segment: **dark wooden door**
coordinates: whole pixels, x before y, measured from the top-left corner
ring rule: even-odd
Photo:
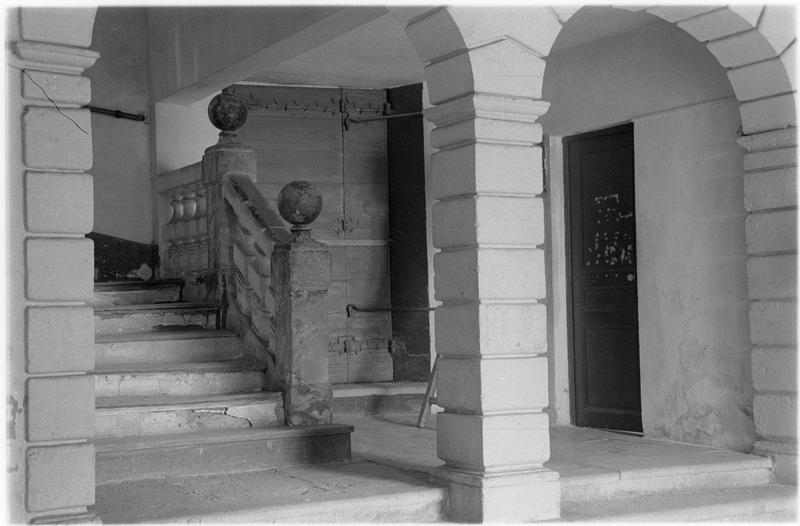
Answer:
[[[569,225],[571,292],[571,340],[573,363],[575,425],[634,431],[642,431],[639,361],[634,193],[633,125],[629,124],[601,131],[578,135],[564,139],[568,185],[567,214]]]

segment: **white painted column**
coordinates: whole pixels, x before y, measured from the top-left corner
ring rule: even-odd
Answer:
[[[57,522],[90,520],[87,507],[95,503],[94,447],[90,441],[94,433],[94,379],[88,372],[94,369],[94,322],[92,308],[86,305],[93,295],[93,244],[83,236],[93,229],[93,182],[89,170],[93,162],[90,114],[80,106],[91,102],[90,82],[82,74],[99,56],[85,47],[90,46],[95,8],[57,9],[24,8],[10,11],[7,53],[8,157],[9,282],[8,429],[9,516],[12,522]]]
[[[437,451],[445,463],[442,473],[449,483],[449,515],[460,520],[535,520],[560,516],[560,486],[557,473],[541,467],[549,458],[548,381],[546,330],[545,283],[541,127],[533,121],[549,107],[540,101],[481,94],[454,99],[429,110],[427,115],[437,126],[432,135],[432,145],[440,150],[433,155],[434,198],[433,219],[434,245],[441,250],[434,260],[436,298],[444,303],[436,312],[436,345],[439,356],[438,402],[446,411],[438,416]]]
[[[797,480],[797,178],[796,128],[786,128],[742,137],[738,142],[747,152],[744,159],[745,174],[746,239],[748,255],[747,266],[750,306],[750,331],[753,344],[752,369],[754,392],[754,420],[759,438],[754,451],[772,457],[775,463],[775,477],[778,482],[796,484]]]
[[[436,309],[435,326],[438,363],[437,403],[445,409],[437,418],[437,454],[445,463],[439,471],[448,484],[447,517],[462,521],[530,521],[560,517],[560,483],[558,473],[542,466],[549,458],[548,383],[544,243],[542,131],[536,119],[547,111],[549,104],[540,100],[545,56],[562,25],[550,8],[471,9],[441,8],[419,14],[407,25],[407,32],[425,66],[425,72],[431,106],[425,117],[437,126],[431,133],[432,159],[433,245],[441,251],[434,256],[435,298],[443,303]]]
[[[441,471],[449,486],[448,515],[455,520],[484,521],[529,521],[560,516],[560,485],[557,472],[541,467],[549,458],[548,388],[545,293],[543,190],[541,128],[534,120],[548,109],[548,104],[537,100],[482,94],[461,96],[426,111],[427,117],[437,125],[431,136],[432,146],[439,149],[433,156],[433,244],[442,251],[434,256],[436,298],[444,303],[436,311],[436,347],[439,355],[438,402],[446,411],[438,416],[437,451],[445,463]]]

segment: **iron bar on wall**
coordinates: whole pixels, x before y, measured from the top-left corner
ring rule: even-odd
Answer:
[[[422,111],[416,111],[418,112],[413,112],[392,114],[380,115],[372,117],[366,117],[362,118],[354,117],[349,117],[349,121],[356,123],[369,122],[369,121],[384,120],[407,117],[418,116],[424,115]]]
[[[348,304],[346,307],[347,317],[351,317],[352,312],[428,312],[434,310],[434,307],[387,307],[365,308],[358,307],[352,304]]]
[[[93,113],[96,113],[115,117],[116,118],[126,119],[143,122],[147,119],[144,114],[134,114],[125,112],[118,110],[114,110],[91,105],[86,105],[82,107],[88,109]]]

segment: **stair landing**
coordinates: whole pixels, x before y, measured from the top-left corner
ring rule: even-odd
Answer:
[[[351,464],[318,464],[211,477],[173,477],[99,486],[97,490],[97,511],[105,522],[184,522],[193,521],[232,522],[428,522],[444,520],[441,514],[445,490],[434,475],[441,462],[436,455],[435,416],[425,430],[415,427],[416,413],[403,414],[342,418],[336,420],[354,426]],[[562,484],[562,521],[639,520],[649,521],[752,520],[791,521],[796,518],[796,488],[769,484],[770,461],[760,457],[713,448],[655,440],[597,430],[568,427],[551,429],[552,459],[548,466],[560,472]]]

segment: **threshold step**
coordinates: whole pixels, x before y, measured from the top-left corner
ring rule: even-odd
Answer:
[[[756,486],[770,482],[772,465],[768,458],[725,450],[697,448],[697,453],[690,457],[685,453],[676,453],[674,458],[647,457],[623,463],[612,457],[608,463],[577,460],[585,466],[577,470],[573,468],[563,469],[559,462],[550,462],[545,466],[561,472],[562,502],[583,502],[619,498],[662,491]]]
[[[92,305],[96,306],[167,303],[180,301],[183,284],[182,280],[161,280],[157,281],[129,281],[94,283],[94,297]]]
[[[97,487],[95,511],[105,523],[135,523],[146,522],[169,523],[187,522],[220,523],[310,523],[329,522],[364,523],[424,523],[441,521],[445,490],[424,475],[369,462],[353,462],[305,465],[234,474],[187,477],[169,477],[161,479],[101,485]]]
[[[283,400],[282,393],[262,391],[253,393],[197,396],[157,396],[103,397],[96,399],[95,424],[95,438],[124,437],[192,432],[207,429],[244,429],[284,425]]]
[[[111,367],[115,364],[204,362],[239,359],[242,355],[241,342],[234,333],[228,331],[202,330],[144,332],[97,336],[95,340],[95,361],[99,369]]]
[[[219,306],[215,304],[201,303],[188,303],[174,302],[172,303],[132,305],[114,305],[98,306],[94,308],[95,332],[98,336],[107,335],[183,329],[216,329]]]
[[[336,415],[352,417],[381,414],[391,414],[411,412],[417,412],[422,404],[427,384],[426,382],[375,382],[373,383],[345,384],[332,385],[333,411]]]
[[[314,426],[211,430],[201,430],[196,432],[133,437],[95,439],[97,484],[176,476],[205,475],[254,471],[289,465],[350,460],[350,434],[353,430],[352,426],[336,424]]]
[[[731,488],[718,488],[660,492],[632,497],[579,503],[574,502],[562,504],[562,521],[664,521],[677,522],[739,520],[743,521],[764,520],[795,520],[797,513],[797,487],[773,484]]]
[[[101,365],[94,370],[96,397],[124,396],[189,395],[201,395],[249,392],[261,390],[264,380],[264,365],[254,362],[239,360],[190,363],[144,363]]]

